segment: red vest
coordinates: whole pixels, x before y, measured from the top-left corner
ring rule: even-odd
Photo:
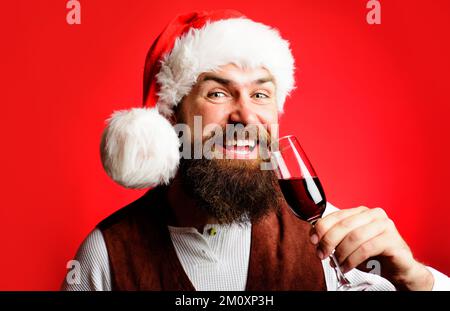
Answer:
[[[195,289],[185,272],[178,258],[167,227],[167,217],[168,205],[165,198],[166,187],[158,187],[148,192],[141,198],[111,215],[98,225],[103,234],[108,252],[113,290],[168,290],[175,291]],[[287,206],[282,206],[280,214],[272,213],[252,225],[250,258],[249,263],[246,290],[326,290],[326,286],[322,264],[320,260],[315,253],[315,248],[309,241],[309,235],[310,225],[292,215]]]

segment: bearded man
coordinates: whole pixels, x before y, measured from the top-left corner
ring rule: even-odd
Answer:
[[[261,155],[265,145],[278,135],[271,125],[277,125],[286,98],[294,87],[294,60],[287,41],[274,29],[248,19],[237,11],[225,10],[210,12],[195,12],[179,16],[172,21],[154,42],[146,58],[144,74],[144,107],[113,113],[102,138],[101,151],[104,168],[111,178],[127,188],[152,188],[144,196],[105,219],[86,238],[75,257],[81,264],[81,282],[63,282],[64,290],[336,290],[338,286],[336,273],[328,257],[336,248],[336,256],[350,282],[369,281],[371,290],[419,290],[448,289],[448,277],[416,261],[407,245],[383,210],[361,207],[341,211],[328,203],[325,215],[313,228],[290,213],[279,189],[274,171],[261,169],[266,160]],[[258,138],[239,135],[227,137],[227,125],[258,128]],[[356,270],[373,256],[381,263],[381,276]],[[217,143],[212,145],[210,157],[206,157],[202,148],[214,135]],[[202,154],[198,157],[195,150],[201,150]],[[182,134],[178,125],[184,125]]]

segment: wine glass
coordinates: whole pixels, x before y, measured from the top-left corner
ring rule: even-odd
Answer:
[[[314,225],[321,217],[325,210],[327,201],[320,181],[311,164],[295,136],[290,135],[278,139],[271,147],[271,159],[272,165],[277,174],[280,188],[288,205],[295,216]],[[363,291],[373,284],[366,282],[357,284],[353,284],[345,277],[333,252],[330,257],[334,264],[338,282],[338,291]]]

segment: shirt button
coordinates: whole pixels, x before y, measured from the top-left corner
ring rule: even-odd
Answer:
[[[210,236],[215,236],[217,233],[217,229],[213,227],[209,229],[208,232]]]

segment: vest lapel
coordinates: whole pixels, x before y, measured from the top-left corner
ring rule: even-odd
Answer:
[[[182,266],[180,260],[179,260],[168,230],[167,226],[165,226],[164,241],[161,246],[164,250],[160,256],[163,269],[161,274],[162,284],[162,290],[177,291],[196,291],[193,285]]]

